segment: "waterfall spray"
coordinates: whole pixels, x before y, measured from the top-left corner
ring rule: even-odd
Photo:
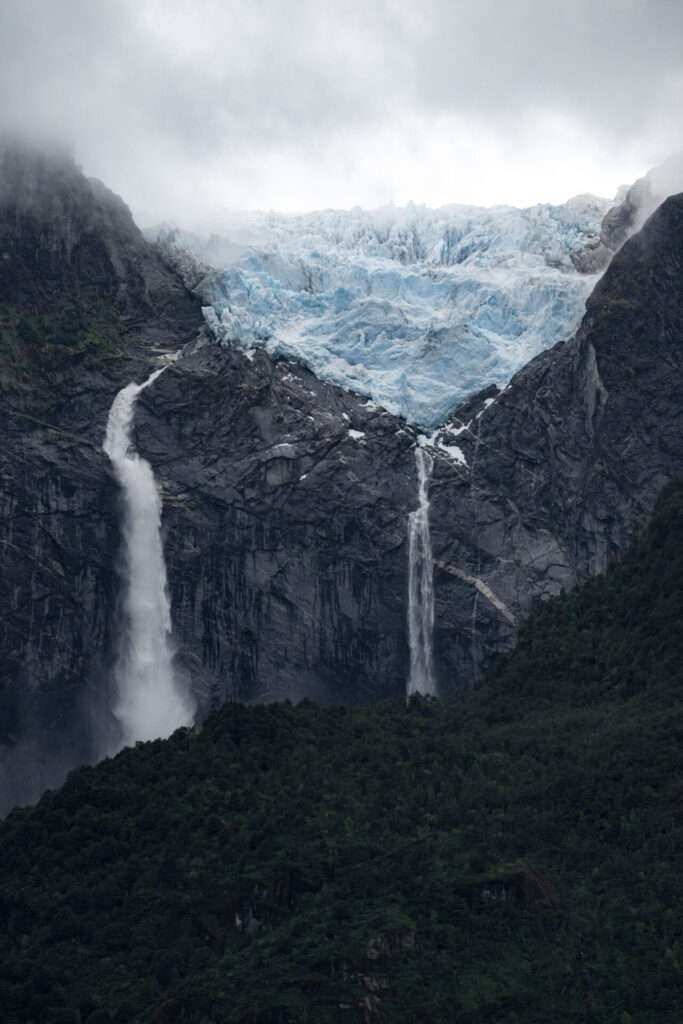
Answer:
[[[112,711],[121,724],[123,745],[169,735],[177,728],[191,723],[195,708],[193,698],[174,671],[171,638],[171,623],[164,557],[160,533],[161,501],[150,465],[132,448],[131,431],[134,409],[138,395],[155,381],[166,367],[160,367],[143,384],[130,383],[116,395],[109,413],[104,448],[111,461],[124,498],[123,550],[125,589],[123,602],[124,624],[115,673],[118,698]]]
[[[410,675],[407,688],[407,696],[417,692],[427,695],[436,695],[436,688],[432,666],[432,638],[434,618],[433,566],[429,524],[429,507],[428,490],[433,461],[431,456],[423,447],[417,447],[415,452],[419,487],[419,507],[409,514],[408,527],[409,551],[409,591],[408,616],[410,659]]]

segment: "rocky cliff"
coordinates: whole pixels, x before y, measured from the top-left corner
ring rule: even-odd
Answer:
[[[29,799],[80,760],[93,758],[105,750],[110,723],[107,692],[118,591],[116,560],[120,541],[117,491],[101,448],[109,406],[116,391],[130,378],[143,375],[156,348],[178,348],[196,334],[202,322],[200,306],[143,239],[123,202],[98,182],[84,178],[68,156],[58,153],[40,154],[6,142],[0,148],[0,421],[1,595],[0,630],[0,740],[2,747],[0,798]]]
[[[437,567],[437,645],[446,678],[470,679],[515,637],[514,623],[527,614],[535,601],[605,569],[623,551],[628,538],[650,513],[657,492],[683,465],[682,376],[683,332],[683,195],[669,198],[617,254],[589,300],[582,326],[575,338],[540,355],[521,372],[491,405],[462,411],[460,425],[467,428],[456,438],[467,459],[468,470],[450,467],[441,460],[433,487],[433,541]],[[477,584],[464,582],[463,573],[483,583],[500,603],[498,607]]]
[[[418,504],[412,430],[353,396],[322,384],[300,367],[257,355],[252,363],[238,353],[205,344],[162,377],[138,414],[140,443],[164,477],[175,623],[193,674],[224,699],[307,695],[324,700],[354,701],[401,693],[406,677],[407,513]],[[579,335],[535,359],[491,402],[492,392],[475,399],[437,438],[430,511],[435,570],[437,674],[442,695],[470,685],[498,653],[513,644],[517,625],[536,601],[605,569],[649,513],[659,489],[683,466],[680,390],[681,385],[683,196],[669,199],[616,257],[591,299]],[[454,431],[466,465],[443,451]]]
[[[592,274],[604,269],[626,240],[642,226],[647,219],[668,196],[679,193],[683,188],[683,153],[671,157],[639,179],[629,187],[622,185],[614,205],[603,217],[599,237],[591,241],[580,251],[571,256],[572,261],[578,272]]]
[[[203,708],[220,701],[310,697],[327,702],[363,702],[403,693],[407,674],[407,515],[418,504],[413,430],[365,400],[320,382],[302,367],[258,353],[253,359],[217,345],[203,326],[198,302],[137,231],[125,206],[98,183],[87,181],[67,159],[29,157],[7,149],[0,164],[1,414],[4,442],[0,458],[2,510],[1,731],[9,777],[4,803],[31,798],[73,764],[106,752],[114,726],[109,711],[111,666],[118,634],[119,495],[101,446],[111,398],[126,381],[146,378],[160,350],[183,348],[183,356],[140,396],[136,414],[136,445],[153,466],[164,500],[165,547],[179,662],[190,675]],[[617,256],[591,299],[578,337],[536,358],[499,394],[474,400],[441,434],[446,447],[455,432],[467,465],[435,447],[431,517],[436,599],[435,655],[441,695],[469,685],[498,652],[512,646],[517,624],[536,600],[603,569],[623,548],[664,482],[681,469],[683,450],[680,425],[683,196],[668,200]]]

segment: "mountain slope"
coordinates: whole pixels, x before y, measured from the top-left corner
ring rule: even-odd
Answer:
[[[109,407],[116,391],[130,380],[144,381],[156,365],[158,349],[183,349],[183,356],[140,396],[135,417],[135,447],[151,464],[163,496],[163,528],[178,665],[191,679],[202,711],[225,700],[268,700],[309,696],[323,703],[362,703],[403,694],[408,673],[408,515],[418,504],[414,430],[404,421],[284,360],[223,349],[203,331],[198,301],[139,234],[122,204],[65,160],[14,152],[3,157],[3,262],[1,386],[2,558],[3,591],[0,624],[3,807],[33,799],[74,765],[111,750],[111,668],[120,634],[120,510],[118,490],[101,447]],[[482,395],[430,441],[436,464],[430,486],[436,605],[435,662],[440,695],[468,687],[513,639],[535,601],[601,570],[622,552],[639,518],[649,513],[660,485],[680,470],[681,196],[666,203],[612,261],[576,339],[536,358],[501,394]]]
[[[526,623],[518,649],[478,691],[443,705],[420,699],[359,709],[228,705],[210,717],[199,735],[182,729],[169,740],[140,745],[95,768],[76,771],[60,791],[48,794],[34,810],[15,812],[0,827],[0,896],[4,974],[1,984],[6,1021],[166,1021],[421,1021],[445,1024],[600,1021],[606,1024],[676,1024],[683,1002],[681,887],[678,857],[681,841],[681,627],[683,486],[679,480],[660,497],[653,523],[620,564],[567,597],[552,601]]]
[[[582,326],[574,339],[538,356],[490,404],[480,401],[461,411],[453,425],[466,465],[449,466],[446,459],[439,460],[432,487],[433,548],[439,571],[436,576],[438,649],[453,673],[471,677],[472,666],[486,664],[515,633],[510,621],[470,583],[450,570],[481,580],[519,623],[538,599],[570,587],[607,567],[623,550],[634,527],[650,510],[660,487],[683,467],[683,442],[681,397],[683,346],[683,196],[670,197],[616,255],[589,300]],[[448,624],[450,609],[456,608],[456,624]],[[444,430],[440,439],[447,442],[454,431]]]

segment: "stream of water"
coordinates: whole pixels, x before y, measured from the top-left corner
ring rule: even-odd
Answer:
[[[169,736],[175,729],[192,723],[195,708],[194,699],[174,668],[171,619],[161,532],[161,500],[150,464],[134,450],[131,434],[136,401],[140,393],[154,382],[166,367],[160,367],[141,384],[130,383],[117,394],[109,412],[104,448],[111,461],[123,495],[124,510],[123,517],[123,623],[115,672],[117,693],[113,711],[121,726],[123,746],[137,741]]]
[[[417,469],[419,502],[418,508],[409,514],[408,525],[409,555],[409,582],[408,625],[410,656],[410,674],[407,686],[407,696],[418,692],[425,695],[436,695],[436,685],[433,673],[432,639],[434,619],[433,564],[429,525],[429,505],[428,488],[433,465],[432,456],[422,447],[418,446],[415,451]]]

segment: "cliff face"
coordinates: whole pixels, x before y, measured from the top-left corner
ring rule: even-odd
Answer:
[[[644,224],[646,220],[667,197],[679,193],[683,187],[683,156],[679,154],[671,157],[650,171],[628,188],[622,187],[620,200],[602,218],[600,236],[571,257],[575,267],[580,273],[595,273],[605,268],[613,256],[630,236]]]
[[[184,348],[183,356],[141,394],[136,411],[136,448],[150,461],[162,491],[166,559],[179,661],[191,676],[202,707],[228,699],[255,700],[308,697],[328,702],[361,702],[404,693],[407,670],[407,516],[418,502],[413,433],[403,422],[283,361],[224,350],[206,335],[198,303],[139,234],[122,202],[63,162],[22,158],[29,168],[19,174],[17,153],[4,156],[0,197],[2,449],[0,453],[3,604],[0,626],[2,740],[10,781],[4,803],[31,798],[73,764],[106,751],[110,728],[109,683],[118,632],[119,495],[101,446],[112,397],[125,382],[149,375],[157,351]],[[615,258],[590,302],[578,337],[536,358],[487,407],[482,396],[460,412],[458,439],[467,467],[437,450],[430,492],[436,603],[435,654],[441,695],[466,686],[514,639],[517,623],[538,599],[601,570],[618,554],[664,482],[681,469],[680,391],[681,381],[683,196],[669,200]]]
[[[91,313],[104,303],[111,307],[129,348],[137,347],[146,354],[155,341],[165,346],[186,338],[200,320],[197,300],[192,299],[176,275],[170,273],[140,233],[123,201],[95,179],[86,179],[68,157],[55,153],[41,155],[14,145],[0,144],[0,300],[4,306],[16,307],[25,314],[51,314],[68,303],[75,303]]]
[[[109,727],[107,691],[119,585],[116,568],[120,540],[117,490],[101,447],[109,407],[116,391],[131,378],[144,375],[154,347],[178,348],[196,334],[202,322],[200,306],[143,239],[124,204],[98,182],[85,179],[69,159],[58,154],[43,155],[6,145],[0,147],[0,428],[4,442],[0,448],[0,576],[3,581],[0,618],[0,770],[11,799],[30,799],[79,761],[97,756],[106,746]]]
[[[371,412],[363,401],[320,383],[303,369],[259,355],[253,361],[208,344],[164,374],[138,414],[140,444],[164,478],[168,527],[167,551],[176,625],[193,673],[222,698],[265,699],[287,695],[351,701],[401,694],[407,677],[407,514],[418,503],[412,432],[392,417]],[[435,571],[435,654],[441,695],[469,686],[500,651],[513,646],[517,625],[536,601],[606,569],[650,511],[661,486],[683,466],[680,390],[681,381],[683,196],[667,200],[639,235],[627,242],[594,292],[578,337],[536,358],[489,405],[483,396],[462,410],[454,426],[467,428],[455,438],[468,463],[463,467],[436,448],[430,515]]]
[[[575,338],[537,357],[478,418],[469,411],[462,418],[471,425],[457,440],[468,460],[469,472],[455,472],[441,462],[433,490],[433,527],[435,558],[443,563],[436,580],[438,645],[442,660],[456,674],[459,663],[469,678],[515,638],[513,625],[482,593],[447,571],[452,567],[482,580],[517,620],[527,614],[534,601],[604,570],[622,551],[633,530],[648,516],[660,487],[683,467],[681,400],[683,341],[683,195],[669,198],[616,256],[589,300],[583,324]],[[456,622],[447,629],[451,608],[456,610]],[[469,659],[464,638],[469,634]]]
[[[167,559],[180,658],[216,699],[258,700],[307,696],[327,702],[360,702],[403,693],[408,657],[406,634],[406,524],[409,510],[418,503],[412,433],[391,416],[368,408],[366,400],[322,384],[300,367],[258,354],[252,363],[241,354],[220,350],[210,341],[168,370],[141,404],[137,416],[139,444],[154,465],[164,491]]]

